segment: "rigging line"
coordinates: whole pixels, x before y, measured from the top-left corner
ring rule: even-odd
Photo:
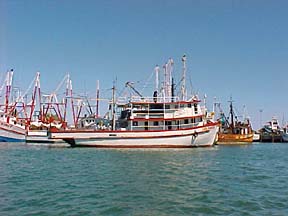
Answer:
[[[54,93],[58,92],[60,88],[61,88],[65,81],[67,81],[67,79],[69,76],[69,74],[66,74],[63,78],[62,80],[58,85],[53,93]]]
[[[193,95],[193,88],[192,79],[190,75],[189,77],[189,82],[191,90],[191,95]]]
[[[37,75],[32,81],[29,86],[28,88],[23,95],[21,95],[16,99],[18,100],[19,98],[19,102],[21,98],[23,101],[25,96],[26,97],[27,96],[29,91],[31,90],[33,85],[35,82],[37,78]]]
[[[127,87],[125,86],[124,86],[121,91],[117,94],[119,98],[120,97],[122,96],[124,92]],[[111,90],[110,88],[109,92]]]
[[[154,70],[150,75],[148,79],[146,79],[146,81],[143,86],[142,91],[143,92],[145,88],[146,88],[148,84],[151,80],[153,78],[154,72]]]
[[[237,110],[236,106],[235,108],[236,112],[235,114],[235,112],[233,111],[236,119],[238,120],[237,116],[238,117],[244,117],[241,115],[236,115],[236,114],[237,113],[241,113]]]

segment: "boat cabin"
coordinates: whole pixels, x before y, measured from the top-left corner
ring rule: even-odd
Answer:
[[[144,101],[136,101],[123,105],[117,106],[119,115],[116,126],[122,130],[137,130],[141,131],[146,130],[156,131],[161,130],[171,130],[184,129],[203,125],[203,117],[204,113],[199,104],[198,100],[187,101],[167,102],[162,102],[148,101],[142,100]]]

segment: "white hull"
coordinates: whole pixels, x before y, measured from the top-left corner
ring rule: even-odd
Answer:
[[[48,136],[48,131],[46,130],[31,130],[33,131],[28,131],[28,132],[25,139],[26,139],[26,143],[31,143],[35,145],[36,144],[42,145],[55,146],[65,146],[65,147],[69,146],[66,142],[60,139],[50,139]]]
[[[5,122],[0,122],[0,142],[21,142],[25,141],[25,136],[26,130],[15,125],[12,125]]]
[[[254,132],[253,137],[253,142],[259,142],[260,140],[260,134],[255,134]]]
[[[76,131],[54,132],[50,133],[50,138],[55,139],[62,139],[68,142],[72,146],[95,147],[100,147],[107,148],[111,147],[116,148],[179,148],[198,147],[211,146],[215,144],[218,128],[217,124],[211,124],[208,126],[204,126],[192,129],[185,130],[167,131],[140,131],[136,132],[126,131]]]

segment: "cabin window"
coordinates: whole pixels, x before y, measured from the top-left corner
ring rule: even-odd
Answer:
[[[3,115],[0,116],[3,117]]]
[[[175,106],[175,109],[179,109],[177,108],[179,107],[177,103]]]
[[[148,130],[148,122],[146,120],[145,125],[145,130]]]
[[[184,108],[184,104],[180,104],[180,108]]]
[[[170,121],[166,121],[166,125],[168,126],[168,130],[171,130],[172,128],[172,122]]]
[[[193,105],[189,103],[188,106],[188,108],[191,108],[192,106]]]
[[[189,123],[188,119],[185,119],[184,122],[184,124],[188,124]]]
[[[159,124],[159,122],[158,121],[154,121],[153,124],[154,126],[158,126]]]
[[[133,126],[138,126],[138,122],[137,121],[133,121]]]
[[[165,108],[166,109],[170,109],[170,105],[167,105],[166,103]]]
[[[197,104],[194,104],[194,111],[196,115],[198,112],[198,108]]]
[[[192,118],[191,121],[191,123],[195,123],[195,118]]]

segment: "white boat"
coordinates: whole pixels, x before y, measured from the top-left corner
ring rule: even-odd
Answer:
[[[111,107],[111,118],[110,125],[106,125],[103,130],[98,124],[94,129],[84,129],[52,130],[49,134],[49,139],[60,139],[65,141],[73,147],[92,147],[115,148],[183,148],[213,146],[217,140],[218,122],[214,122],[207,112],[206,108],[200,106],[200,101],[196,95],[186,100],[185,82],[181,88],[182,94],[178,97],[173,95],[172,83],[171,80],[172,60],[169,60],[164,69],[164,83],[158,98],[158,78],[159,68],[155,67],[156,75],[156,91],[154,91],[153,97],[144,97],[132,86],[130,82],[125,83],[129,87],[138,95],[135,97],[130,97],[125,100],[115,99],[115,93],[113,92]],[[186,58],[184,55],[182,59],[183,65],[183,74],[182,81],[185,80],[186,62]],[[87,123],[92,123],[90,119]],[[82,122],[84,126],[86,122]]]
[[[16,103],[11,103],[10,99],[11,95],[12,87],[13,74],[14,72],[12,68],[11,70],[7,72],[6,77],[0,88],[0,92],[1,94],[5,85],[5,94],[3,104],[1,101],[0,110],[0,142],[20,142],[25,141],[25,135],[26,131],[25,128],[25,121],[22,121],[18,119],[18,115],[16,107]]]
[[[0,110],[0,142],[21,142],[25,141],[25,133],[26,135],[25,125],[24,123],[22,124],[17,121],[16,117],[6,115],[5,112]]]
[[[218,122],[207,122],[205,114],[201,113],[194,114],[194,104],[198,107],[197,101],[193,101],[189,103],[185,102],[173,103],[165,103],[165,106],[169,105],[172,108],[168,109],[159,108],[143,110],[142,108],[138,109],[133,109],[141,104],[146,107],[160,105],[164,106],[164,103],[143,103],[139,102],[130,104],[132,106],[131,109],[122,110],[122,118],[118,119],[118,124],[127,124],[127,127],[120,127],[116,130],[67,130],[50,132],[50,139],[60,139],[64,140],[72,146],[95,147],[100,147],[133,148],[149,148],[153,147],[158,148],[180,148],[212,146],[216,142],[216,138],[218,130]],[[187,105],[175,110],[175,106]],[[124,113],[125,113],[131,116],[123,117]]]
[[[175,96],[175,92],[172,74],[174,62],[171,58],[163,67],[163,84],[159,89],[159,78],[160,66],[155,66],[155,87],[153,97],[143,97],[134,87],[132,82],[127,82],[125,86],[130,88],[138,96],[132,96],[123,100],[119,97],[116,101],[115,94],[115,87],[113,87],[113,94],[111,104],[111,117],[109,122],[104,125],[104,122],[100,123],[87,118],[87,122],[80,121],[82,126],[89,125],[89,129],[78,128],[78,129],[55,130],[49,131],[49,139],[60,139],[65,141],[73,147],[87,147],[120,148],[185,148],[211,146],[215,144],[217,138],[218,126],[218,122],[215,122],[204,106],[200,107],[200,101],[197,96],[187,97],[187,92],[185,86],[186,62],[185,54],[182,58],[183,67],[181,83],[181,92],[179,96]],[[90,129],[93,124],[95,125],[94,129]]]

